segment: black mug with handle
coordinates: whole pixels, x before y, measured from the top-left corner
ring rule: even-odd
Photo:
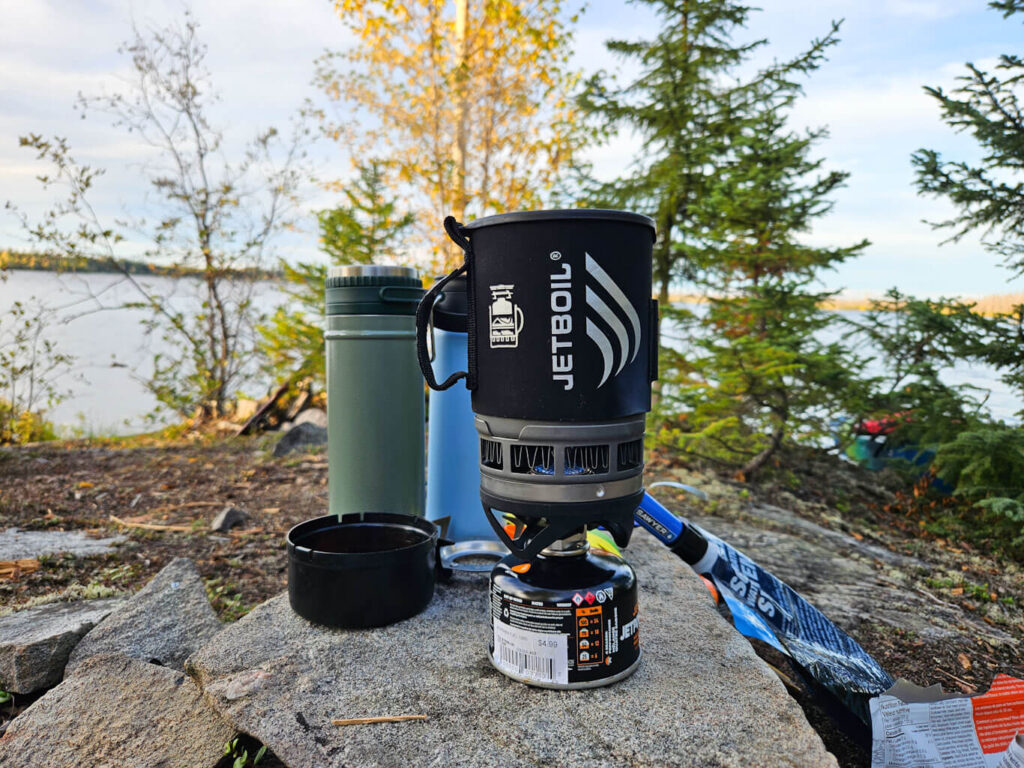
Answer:
[[[417,310],[418,358],[428,385],[441,390],[463,380],[470,390],[480,441],[481,497],[492,527],[514,554],[528,560],[555,541],[581,528],[603,525],[623,547],[632,532],[633,514],[642,496],[644,416],[650,408],[651,383],[657,376],[657,303],[651,298],[654,222],[642,215],[614,210],[577,209],[506,213],[461,224],[449,216],[444,229],[467,254],[463,263],[427,293]],[[431,370],[426,341],[430,313],[447,280],[466,274],[468,299],[468,367],[438,383]]]

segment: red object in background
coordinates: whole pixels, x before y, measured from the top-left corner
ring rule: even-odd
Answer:
[[[907,412],[900,412],[875,419],[866,419],[861,421],[854,430],[859,434],[877,436],[882,436],[890,434],[894,431],[902,424],[911,420],[911,415]]]

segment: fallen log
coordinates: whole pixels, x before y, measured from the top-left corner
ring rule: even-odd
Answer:
[[[259,425],[272,411],[276,407],[278,402],[289,389],[291,382],[286,382],[278,387],[267,401],[261,406],[257,410],[239,429],[237,433],[240,436],[249,434],[256,429]]]

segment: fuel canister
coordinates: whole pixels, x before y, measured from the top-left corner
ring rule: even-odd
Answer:
[[[503,674],[530,685],[558,689],[581,689],[607,685],[628,677],[639,665],[641,654],[639,639],[637,580],[632,567],[622,559],[610,554],[585,550],[576,554],[542,554],[526,564],[510,556],[498,563],[491,574],[491,611],[492,637],[489,651],[492,664]]]

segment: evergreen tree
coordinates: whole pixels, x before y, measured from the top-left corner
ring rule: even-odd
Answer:
[[[388,195],[388,182],[384,164],[378,161],[371,161],[357,169],[356,179],[343,190],[344,205],[321,212],[318,216],[322,249],[333,265],[378,263],[382,260],[395,259],[402,254],[409,228],[414,218],[412,213],[399,211],[397,200]]]
[[[344,205],[318,213],[321,247],[329,260],[329,265],[368,264],[396,259],[401,253],[414,218],[412,214],[400,212],[396,201],[387,197],[387,187],[383,164],[372,161],[357,169],[355,180],[343,190]],[[276,310],[267,323],[261,326],[261,350],[269,370],[276,378],[297,382],[308,379],[322,381],[325,369],[323,329],[320,321],[324,310],[324,293],[328,264],[301,262],[294,265],[281,261],[287,303]]]
[[[967,73],[959,78],[960,85],[949,94],[941,88],[928,87],[924,90],[938,102],[943,120],[957,132],[970,132],[982,152],[979,161],[947,160],[936,150],[921,149],[912,156],[919,192],[948,199],[957,211],[952,217],[931,226],[953,232],[948,241],[957,241],[969,232],[980,232],[985,248],[1001,256],[1016,278],[1024,274],[1024,108],[1021,103],[1024,61],[1019,54],[1002,54],[992,72],[968,62]],[[954,486],[954,496],[973,504],[976,514],[969,517],[971,530],[992,530],[1019,553],[1024,545],[1024,483],[1020,471],[1024,463],[1024,431],[1019,425],[985,422],[981,424],[955,420],[948,430],[960,433],[938,446],[935,468],[939,476]],[[1004,383],[1024,395],[1024,304],[1006,312],[987,317],[968,309],[954,315],[962,324],[957,353],[964,359],[989,364],[1001,372]],[[1024,11],[1023,0],[994,0],[988,5],[1008,18]]]
[[[797,132],[787,128],[787,114],[801,91],[795,81],[772,78],[762,82],[763,98],[754,104],[760,111],[746,119],[704,205],[713,247],[706,250],[700,265],[700,280],[708,301],[690,356],[691,373],[680,381],[675,397],[686,412],[685,428],[673,432],[678,446],[739,468],[739,474],[748,479],[761,469],[787,442],[819,441],[855,386],[850,355],[838,340],[827,342],[822,339],[836,317],[821,306],[835,294],[820,289],[820,273],[859,253],[868,242],[833,248],[807,246],[799,241],[814,221],[833,208],[828,196],[846,181],[847,173],[823,170],[823,160],[810,157],[813,146],[825,135],[825,129]],[[837,42],[835,26],[829,36],[816,42],[789,71],[809,72],[821,64],[826,49]]]
[[[624,86],[603,72],[589,81],[581,102],[609,130],[628,126],[640,134],[645,144],[635,167],[625,178],[587,188],[591,202],[639,210],[653,217],[659,230],[653,262],[662,317],[672,320],[661,355],[662,380],[657,416],[669,419],[661,435],[676,446],[741,468],[745,477],[754,474],[789,438],[821,430],[822,413],[849,387],[847,362],[839,346],[819,344],[814,338],[830,321],[817,307],[826,294],[813,286],[819,272],[857,253],[864,245],[821,250],[801,245],[796,238],[831,207],[826,197],[845,180],[845,174],[821,172],[821,161],[809,159],[810,149],[824,132],[795,133],[787,129],[784,117],[801,90],[797,79],[819,68],[827,49],[837,42],[838,25],[797,58],[773,64],[748,78],[739,78],[739,69],[766,40],[740,43],[733,38],[745,27],[752,9],[733,0],[640,0],[656,11],[662,26],[652,41],[609,42],[608,49],[640,64],[641,74]],[[709,311],[697,315],[669,306],[670,286],[683,278],[699,284],[710,300]]]
[[[976,529],[988,530],[997,537],[1002,547],[1020,557],[1024,556],[1024,454],[1024,430],[999,424],[962,431],[956,439],[939,446],[935,462],[936,474],[954,488],[954,497],[974,505],[979,512],[971,521]]]
[[[973,305],[953,298],[919,299],[890,288],[884,297],[872,301],[867,311],[847,320],[855,335],[872,354],[872,368],[880,373],[864,387],[861,411],[867,415],[893,419],[897,428],[888,438],[896,443],[929,449],[955,438],[958,433],[984,422],[982,391],[974,386],[943,381],[943,372],[982,358],[991,337],[989,319],[976,312]]]
[[[953,231],[948,241],[957,241],[970,231],[980,232],[988,249],[1002,256],[1006,265],[1018,275],[1024,274],[1024,185],[1020,178],[1024,165],[1024,112],[1019,99],[1024,78],[1024,59],[1014,53],[1001,55],[992,73],[969,62],[967,73],[959,78],[960,86],[950,93],[936,87],[925,87],[926,92],[938,102],[945,122],[958,132],[970,132],[982,151],[982,158],[974,163],[960,160],[948,161],[936,150],[920,149],[912,157],[918,189],[923,193],[947,198],[958,211],[949,219],[932,223],[933,227]],[[1022,0],[997,0],[988,4],[1008,17],[1024,11]]]
[[[622,59],[640,64],[641,71],[633,81],[623,84],[613,75],[602,71],[589,78],[579,100],[582,110],[608,134],[625,127],[636,131],[644,145],[629,173],[609,183],[588,183],[584,194],[590,204],[632,209],[653,217],[659,235],[654,250],[654,274],[660,305],[667,308],[671,283],[684,274],[692,275],[693,265],[706,247],[706,226],[701,217],[702,205],[714,184],[717,167],[728,151],[730,140],[741,128],[744,95],[749,86],[724,85],[729,75],[766,41],[738,45],[731,40],[732,32],[745,24],[751,9],[733,0],[637,0],[655,11],[661,26],[654,39],[634,41],[614,40],[605,43],[608,50]]]

